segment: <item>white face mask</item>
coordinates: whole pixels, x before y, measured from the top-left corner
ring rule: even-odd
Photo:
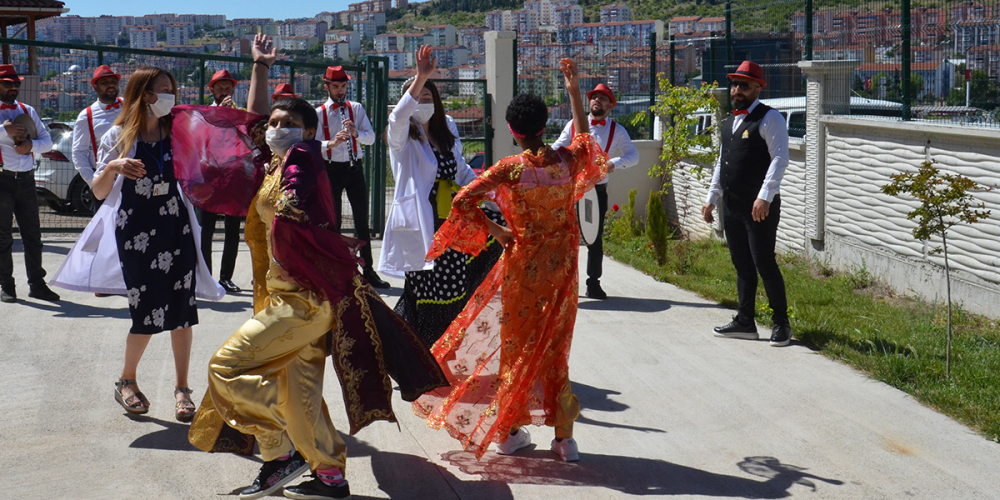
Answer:
[[[277,129],[267,129],[265,136],[266,142],[271,150],[278,155],[285,156],[292,145],[303,141],[303,128],[279,128]]]
[[[150,110],[155,117],[159,118],[169,114],[171,109],[175,103],[175,97],[173,94],[165,93],[156,93],[157,101],[151,104],[150,105]]]
[[[434,114],[434,103],[422,103],[417,105],[412,115],[415,121],[421,124],[427,123]]]

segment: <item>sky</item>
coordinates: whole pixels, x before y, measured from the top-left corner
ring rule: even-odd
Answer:
[[[69,15],[78,15],[84,17],[94,17],[102,15],[129,15],[138,16],[161,13],[188,14],[223,14],[227,19],[240,18],[268,18],[281,19],[311,17],[321,12],[328,11],[333,12],[346,10],[349,4],[359,0],[326,0],[318,2],[306,1],[281,2],[258,0],[172,0],[168,2],[111,2],[107,0],[62,0],[70,10]]]

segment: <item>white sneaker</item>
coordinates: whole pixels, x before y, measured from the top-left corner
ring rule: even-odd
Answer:
[[[510,455],[521,449],[531,445],[531,438],[529,433],[526,428],[521,427],[516,434],[510,435],[506,441],[497,445],[497,453],[501,455]]]
[[[574,438],[567,438],[560,441],[553,439],[550,446],[551,450],[559,456],[561,460],[568,462],[577,461],[579,460],[578,446]]]

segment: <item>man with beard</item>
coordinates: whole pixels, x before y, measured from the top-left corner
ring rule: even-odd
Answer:
[[[608,167],[609,174],[617,169],[625,169],[638,164],[639,155],[626,130],[608,117],[616,105],[616,98],[610,88],[602,83],[587,93],[589,104],[589,132],[606,154],[610,156]],[[598,200],[599,226],[598,238],[588,245],[587,279],[586,283],[587,287],[586,296],[593,299],[605,300],[608,296],[599,283],[603,272],[603,226],[608,209],[607,176],[595,185]],[[559,138],[551,145],[553,149],[569,146],[575,133],[572,121],[567,123]]]
[[[336,229],[340,231],[342,222],[342,195],[345,190],[352,210],[357,238],[367,243],[360,251],[364,264],[363,276],[374,288],[389,288],[390,284],[380,278],[374,269],[368,220],[368,191],[362,167],[363,150],[359,145],[372,145],[376,137],[362,104],[346,100],[350,78],[340,65],[326,68],[324,82],[330,98],[316,110],[322,132],[317,138],[322,140],[322,153],[331,185],[336,209]]]
[[[780,213],[780,186],[788,161],[788,135],[785,121],[779,112],[761,103],[758,98],[766,83],[761,66],[745,60],[735,72],[729,74],[732,113],[721,125],[721,151],[702,213],[704,220],[711,224],[714,220],[713,211],[719,199],[723,200],[723,224],[732,262],[737,271],[738,313],[729,324],[714,329],[718,337],[757,340],[758,336],[755,321],[755,299],[759,272],[772,310],[773,325],[770,346],[787,346],[792,333],[789,323],[785,285],[775,257],[776,236]]]
[[[92,183],[95,173],[97,148],[103,136],[112,126],[120,113],[122,100],[118,97],[121,75],[117,74],[107,65],[100,65],[94,72],[91,84],[99,99],[78,114],[73,131],[73,138],[72,157],[75,168],[89,187]]]
[[[59,296],[48,288],[44,280],[46,273],[42,266],[42,247],[39,216],[39,207],[33,171],[35,153],[42,154],[52,149],[51,137],[33,107],[17,101],[21,80],[12,64],[2,64],[0,68],[0,168],[0,302],[13,303],[17,300],[13,275],[12,248],[13,244],[12,223],[15,216],[24,250],[24,258],[30,297],[47,301],[59,301]],[[28,115],[33,123],[36,137],[32,140],[26,127],[13,121],[20,115]]]
[[[242,218],[223,214],[225,230],[224,245],[221,264],[219,284],[229,293],[238,293],[242,291],[232,280],[240,239],[240,231]],[[237,83],[228,70],[223,69],[216,72],[210,81],[208,87],[213,97],[213,102],[210,106],[237,107],[232,98]],[[198,210],[201,227],[201,250],[210,272],[212,268],[212,246],[217,220],[220,215],[202,210]]]

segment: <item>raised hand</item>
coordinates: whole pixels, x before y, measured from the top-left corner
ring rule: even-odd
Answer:
[[[26,132],[24,127],[22,125],[13,123],[11,120],[6,120],[3,122],[3,126],[10,137],[16,141],[21,141],[25,139]]]
[[[425,79],[429,78],[436,68],[436,58],[432,56],[432,47],[429,45],[424,45],[415,51],[417,75]]]
[[[255,62],[263,63],[269,67],[275,62],[277,53],[276,48],[272,46],[272,42],[265,34],[259,33],[255,35],[251,49],[252,57]]]
[[[578,73],[576,65],[570,58],[565,58],[560,60],[560,68],[564,75],[565,83],[567,90],[579,90]]]

